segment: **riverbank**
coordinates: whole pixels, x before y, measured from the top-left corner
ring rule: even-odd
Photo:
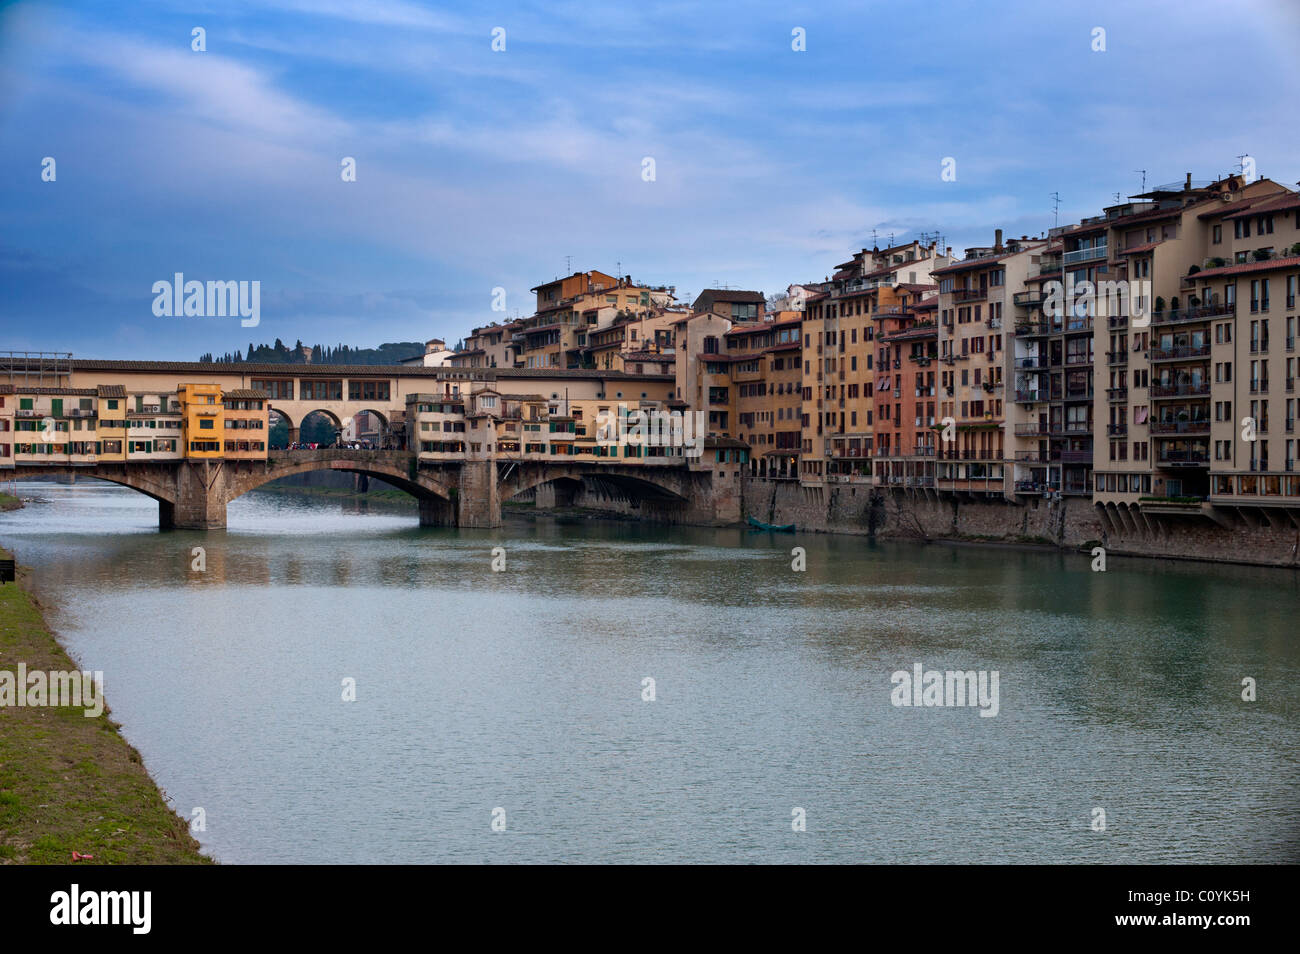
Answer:
[[[5,512],[20,509],[23,505],[22,501],[18,498],[9,494],[4,493],[0,493],[0,512]]]
[[[65,864],[73,861],[73,852],[91,856],[85,864],[211,864],[189,832],[187,822],[171,810],[143,764],[140,754],[123,738],[106,705],[101,715],[87,718],[81,707],[0,707],[0,864]],[[78,670],[46,624],[39,602],[25,587],[25,572],[20,570],[18,583],[0,585],[0,669],[15,672],[22,662],[29,672]]]
[[[950,495],[938,496],[933,492],[843,484],[805,486],[793,481],[745,477],[742,481],[742,509],[761,520],[776,524],[795,523],[800,531],[869,536],[882,540],[1045,545],[1072,552],[1102,547],[1112,555],[1290,569],[1300,569],[1300,508],[1211,508],[1207,505],[1155,512],[1135,508],[1098,507],[1087,497],[1005,499]]]

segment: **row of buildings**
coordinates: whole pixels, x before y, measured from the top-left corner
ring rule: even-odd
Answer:
[[[801,312],[739,323],[698,309],[678,322],[677,397],[708,410],[711,427],[750,446],[752,474],[816,485],[844,482],[1009,498],[1031,494],[1091,496],[1097,503],[1165,510],[1219,503],[1294,503],[1300,492],[1298,413],[1297,289],[1300,284],[1300,195],[1270,180],[1236,176],[1194,184],[1188,176],[1036,238],[1007,238],[995,230],[991,246],[967,249],[963,258],[919,243],[860,251],[808,295]]]
[[[225,390],[213,383],[183,383],[172,389],[129,393],[122,384],[105,384],[92,387],[54,386],[0,383],[0,468],[18,465],[85,464],[201,459],[264,460],[267,454],[268,402],[265,392],[241,389]]]
[[[138,385],[27,389],[15,382],[0,397],[0,465],[52,459],[151,460],[181,457],[259,459],[268,451],[269,415],[350,401],[374,410],[386,436],[431,462],[465,458],[552,459],[581,455],[652,464],[682,456],[682,448],[620,440],[598,428],[608,416],[642,411],[702,417],[709,457],[742,467],[747,476],[820,485],[847,483],[1013,499],[1029,495],[1069,495],[1156,511],[1214,504],[1293,503],[1300,494],[1296,433],[1300,270],[1300,195],[1274,181],[1235,175],[1209,182],[1184,181],[1154,189],[1037,237],[991,234],[992,243],[963,253],[917,241],[855,252],[822,281],[791,285],[773,305],[758,291],[709,288],[688,305],[676,301],[674,289],[587,270],[536,287],[533,316],[474,329],[459,351],[434,340],[408,371],[364,369],[369,378],[295,378],[271,368],[229,388],[193,375],[162,393],[141,393]]]

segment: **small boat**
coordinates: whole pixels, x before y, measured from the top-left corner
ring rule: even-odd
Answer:
[[[752,516],[747,516],[746,520],[750,527],[757,530],[780,532],[794,532],[796,528],[794,523],[781,525],[770,524],[759,520]]]

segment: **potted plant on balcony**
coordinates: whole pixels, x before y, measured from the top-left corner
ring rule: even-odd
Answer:
[[[1264,249],[1256,249],[1253,253],[1254,260],[1258,262],[1269,260],[1271,253]]]
[[[1154,311],[1157,314],[1162,314],[1165,309],[1165,299],[1161,296],[1157,296],[1155,300]]]
[[[1170,300],[1170,309],[1171,313],[1176,313],[1179,309],[1179,300],[1178,296],[1172,296]]]
[[[1290,253],[1296,256],[1300,256],[1300,242],[1296,242],[1290,249]]]

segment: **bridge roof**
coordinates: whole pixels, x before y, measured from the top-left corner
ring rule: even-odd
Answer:
[[[462,379],[456,375],[468,372],[482,376],[483,380],[515,378],[545,379],[549,378],[667,380],[675,376],[649,373],[638,374],[609,370],[541,368],[455,368],[406,365],[308,365],[244,362],[237,363],[84,359],[71,360],[72,372],[117,371],[124,372],[214,374],[243,376],[258,375],[274,376],[375,377],[417,377]]]

